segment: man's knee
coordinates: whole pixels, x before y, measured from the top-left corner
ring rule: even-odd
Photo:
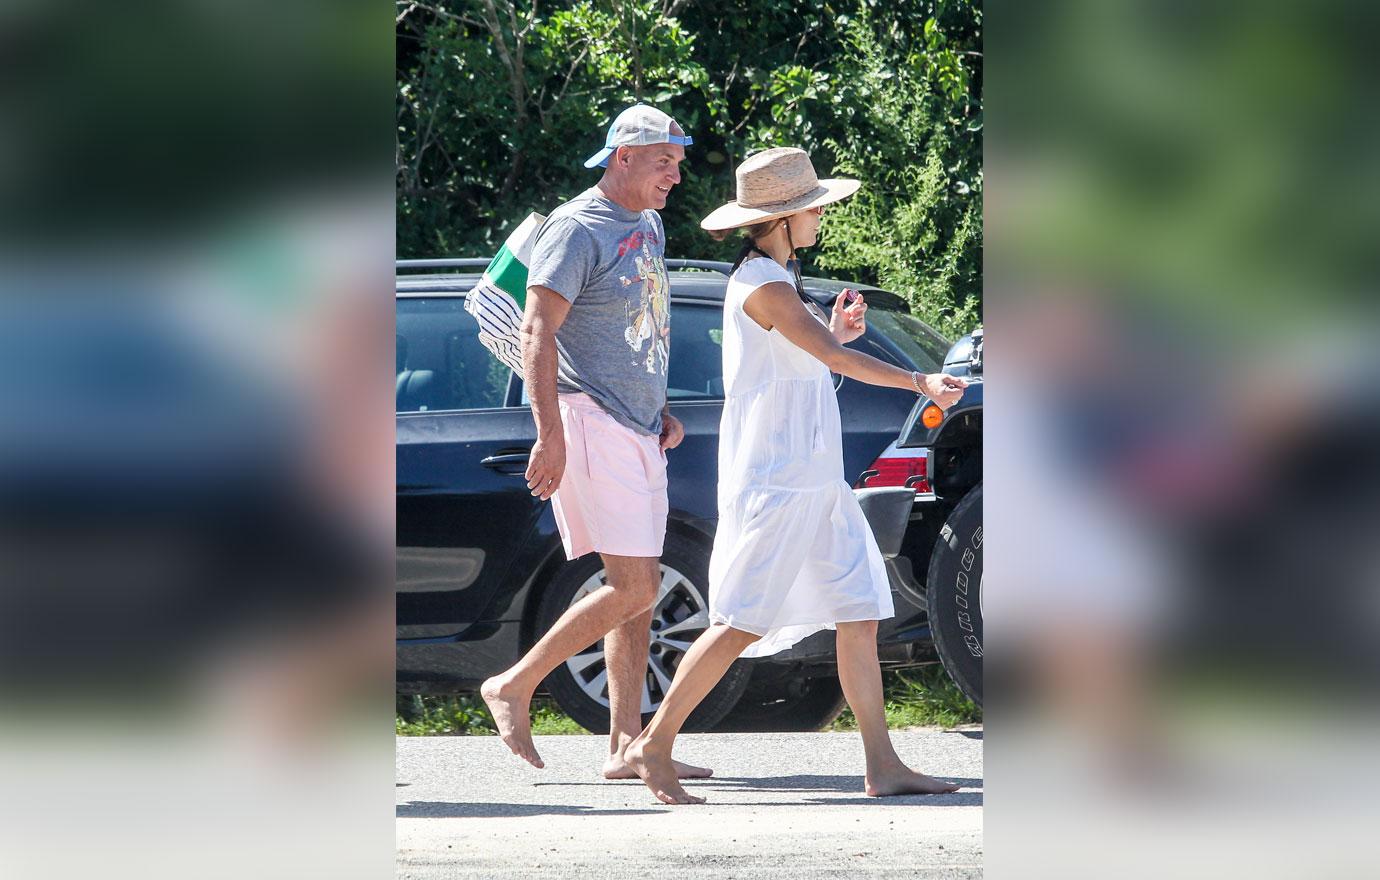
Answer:
[[[617,558],[612,560],[606,559],[608,582],[622,602],[629,616],[645,612],[655,605],[659,590],[660,578],[659,560],[652,559]]]
[[[625,595],[630,615],[637,615],[650,610],[655,604],[657,599],[659,583],[655,578],[647,577],[636,579],[629,584]]]

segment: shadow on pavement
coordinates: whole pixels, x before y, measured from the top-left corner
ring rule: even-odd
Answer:
[[[682,780],[688,789],[702,788],[711,791],[734,792],[838,792],[861,794],[865,780],[860,776],[824,775],[807,775],[776,777],[716,777]],[[855,800],[860,803],[915,802],[954,804],[960,802],[946,799],[958,797],[966,798],[962,805],[972,804],[971,798],[978,797],[977,803],[981,804],[981,795],[973,792],[957,792],[945,795],[920,795],[891,797],[880,799],[861,796]],[[532,782],[533,787],[551,786],[560,787],[603,787],[622,785],[637,787],[642,785],[641,780],[605,780],[594,782]],[[982,787],[982,778],[966,778],[939,775],[935,777],[967,788]],[[852,799],[828,799],[829,803],[849,803]],[[777,804],[792,803],[783,801]]]
[[[865,781],[862,776],[793,775],[781,777],[713,777],[704,781],[688,780],[689,784],[699,784],[709,787],[718,787],[722,791],[748,791],[771,792],[794,791],[833,791],[853,793],[861,793]],[[982,786],[983,779],[978,778],[961,778],[940,775],[936,778],[967,787]],[[864,798],[869,802],[877,802],[872,798]],[[937,797],[932,795],[925,795],[921,797]]]
[[[931,795],[910,795],[876,798],[864,796],[841,798],[805,798],[805,802],[832,805],[903,805],[910,804],[932,806],[983,806],[983,792],[960,791],[951,793]]]
[[[418,801],[397,805],[396,818],[511,818],[548,815],[637,815],[669,812],[669,809],[598,809],[581,806],[573,806],[482,802],[468,803]]]

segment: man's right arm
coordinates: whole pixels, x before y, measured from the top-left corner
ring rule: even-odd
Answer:
[[[571,303],[547,286],[529,286],[521,334],[524,378],[537,430],[537,439],[530,454],[526,474],[529,488],[534,496],[547,500],[559,488],[565,465],[565,445],[557,397],[557,368],[556,333],[568,315]]]

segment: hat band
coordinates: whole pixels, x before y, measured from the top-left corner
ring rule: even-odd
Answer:
[[[769,202],[751,203],[746,203],[739,199],[735,200],[738,206],[745,209],[770,211],[800,200],[814,196],[819,190],[824,188],[817,182],[814,187],[804,192],[782,199]]]

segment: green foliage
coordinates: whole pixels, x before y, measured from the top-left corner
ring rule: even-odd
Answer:
[[[477,696],[455,697],[399,697],[399,712],[396,718],[396,735],[418,736],[433,735],[496,735],[497,731],[483,701]]]
[[[497,730],[485,704],[477,695],[437,697],[398,697],[399,705],[395,723],[396,734],[402,736],[458,735],[497,735]],[[534,700],[532,712],[532,731],[538,735],[561,735],[586,734],[585,730],[548,700]]]
[[[938,664],[905,671],[884,673],[885,709],[888,727],[894,729],[922,726],[936,726],[951,727],[982,722],[982,710],[964,695]],[[828,729],[836,731],[851,731],[857,729],[856,720],[850,709],[845,710]]]
[[[980,96],[971,93],[974,83],[957,47],[972,53],[979,44],[980,11],[974,10],[973,30],[966,43],[950,37],[937,18],[926,18],[920,41],[911,41],[891,27],[878,24],[868,12],[848,22],[843,39],[856,72],[840,87],[850,124],[827,142],[838,158],[837,172],[865,181],[858,195],[828,212],[819,263],[824,268],[849,273],[905,295],[915,313],[951,337],[971,330],[980,320],[981,286],[981,207]]]
[[[912,670],[884,673],[887,722],[891,729],[935,725],[949,727],[982,722],[982,710],[965,697],[938,664]],[[496,735],[496,729],[485,705],[478,696],[441,697],[399,696],[396,734],[402,736],[452,735]],[[536,735],[578,735],[588,733],[548,699],[537,699],[532,708],[532,730]],[[856,730],[856,722],[850,710],[846,709],[828,730],[839,731]]]
[[[981,307],[981,6],[971,0],[895,0],[879,13],[876,0],[845,0],[804,7],[781,0],[725,0],[712,4],[672,0],[586,0],[542,3],[536,10],[501,0],[445,0],[424,4],[398,0],[398,256],[489,256],[516,221],[531,210],[545,211],[598,181],[598,172],[581,167],[618,111],[637,99],[663,107],[696,138],[664,216],[671,255],[704,259],[730,259],[737,245],[714,242],[698,228],[698,219],[733,196],[733,168],[754,150],[793,144],[809,150],[821,176],[852,175],[864,181],[861,193],[826,213],[821,246],[802,254],[805,273],[833,274],[884,287],[905,296],[916,313],[950,335],[977,324]]]

